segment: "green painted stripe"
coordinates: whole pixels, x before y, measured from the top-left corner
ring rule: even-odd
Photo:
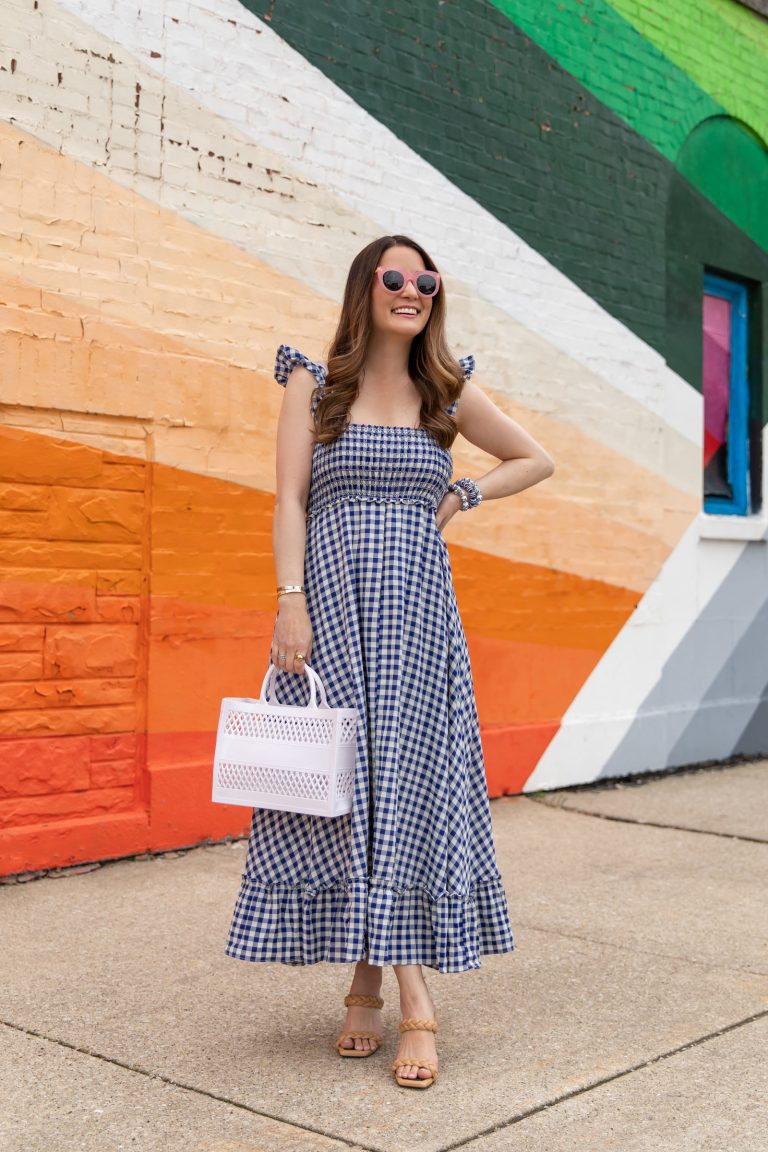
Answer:
[[[523,239],[616,318],[662,354],[665,336],[664,295],[665,271],[664,203],[673,165],[623,119],[600,101],[492,4],[484,0],[437,4],[432,0],[389,0],[385,6],[361,0],[272,0],[269,26],[356,102],[462,190]],[[258,0],[245,2],[259,16],[264,8]],[[629,62],[620,55],[614,66],[626,69]],[[412,195],[428,195],[428,188],[413,189]]]
[[[725,12],[739,7],[730,0],[698,0],[694,3],[670,3],[655,11],[643,0],[611,0],[612,5],[643,35],[677,65],[730,114],[741,119],[768,144],[768,22],[742,8],[741,15],[749,17],[750,37],[737,30],[734,20],[725,18]]]
[[[749,27],[763,45],[760,51],[723,17],[736,6],[729,0],[698,0],[696,7],[671,4],[662,11],[643,0],[545,0],[491,0],[500,9],[564,67],[671,160],[676,161],[689,133],[704,119],[729,115],[742,120],[768,142],[768,102],[764,96],[768,77],[768,25],[752,13]],[[768,168],[760,176],[759,140],[751,138],[754,163],[749,184],[739,185],[721,164],[721,174],[696,167],[684,169],[688,179],[757,244],[768,247],[768,214],[761,208],[768,178]]]
[[[765,97],[768,68],[768,23],[731,0],[715,0],[653,5],[644,0],[495,0],[491,1],[565,68],[672,160],[690,127],[707,116],[728,113],[746,122],[764,141],[768,141],[768,102]]]
[[[768,23],[745,5],[731,0],[709,0],[717,10],[723,20],[764,54],[768,54]]]
[[[674,159],[689,130],[707,116],[722,114],[723,108],[683,71],[671,63],[659,49],[603,0],[490,0],[500,10],[564,68],[670,160]]]

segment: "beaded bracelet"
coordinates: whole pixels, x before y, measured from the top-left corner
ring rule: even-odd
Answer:
[[[463,486],[462,486],[457,483],[453,483],[449,486],[449,490],[454,492],[459,496],[461,503],[461,511],[469,511],[469,498]]]
[[[481,503],[483,495],[475,481],[468,477],[464,477],[449,485],[449,490],[456,492],[460,496],[461,502],[461,511],[467,511]]]

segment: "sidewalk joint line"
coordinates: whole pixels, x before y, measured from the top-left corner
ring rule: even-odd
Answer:
[[[534,1106],[517,1115],[488,1127],[468,1137],[440,1147],[436,1152],[452,1152],[456,1149],[470,1146],[472,1142],[495,1132],[499,1132],[533,1116],[593,1090],[613,1081],[618,1080],[668,1059],[685,1051],[695,1048],[735,1030],[746,1026],[768,1016],[768,1007],[746,1018],[724,1026],[719,1029],[659,1054],[639,1063],[598,1079],[592,1082]]]
[[[584,815],[594,818],[640,826],[683,831],[693,834],[759,844],[764,846],[768,845],[766,839],[744,835],[721,832],[647,820],[641,820],[596,812],[567,805],[556,804],[541,797],[531,795],[523,797],[539,804],[555,810]]]
[[[720,972],[745,974],[765,978],[766,972],[736,966],[705,961],[697,958],[664,953],[658,953],[651,950],[607,939],[594,938],[574,932],[570,932],[560,929],[542,926],[532,923],[526,923],[516,919],[516,925],[532,932],[538,932],[560,936],[567,939],[574,939],[604,947],[613,948],[630,953],[649,956],[661,960],[675,961],[680,963],[695,965]]]
[[[335,1141],[357,1152],[388,1152],[384,1148],[374,1145],[367,1145],[304,1123],[288,1120],[282,1116],[261,1110],[242,1102],[199,1087],[181,1082],[161,1073],[148,1070],[61,1039],[47,1035],[39,1031],[5,1020],[0,1020],[0,1025],[10,1028],[22,1034],[35,1037],[49,1043],[101,1061],[107,1064],[118,1067],[151,1080],[160,1081],[181,1090],[217,1101],[250,1114],[282,1123],[288,1127],[319,1135],[331,1141]]]

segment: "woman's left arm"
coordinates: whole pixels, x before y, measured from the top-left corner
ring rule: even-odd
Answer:
[[[461,434],[471,443],[500,460],[499,464],[481,477],[472,477],[482,493],[483,500],[499,498],[520,492],[550,477],[554,471],[554,462],[542,446],[515,421],[500,410],[484,392],[471,380],[466,380],[454,419]],[[440,530],[461,507],[460,497],[453,491],[447,491],[437,510],[437,523]]]
[[[554,462],[542,446],[515,421],[500,410],[486,394],[471,380],[466,380],[455,417],[460,433],[473,444],[501,461],[499,465],[480,478],[475,477],[484,499],[494,499],[514,494],[532,486],[551,476],[554,471]]]

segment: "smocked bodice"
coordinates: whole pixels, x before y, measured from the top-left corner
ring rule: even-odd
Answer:
[[[452,476],[452,457],[450,451],[441,447],[426,429],[359,424],[350,424],[333,443],[314,445],[311,482],[307,510],[308,519],[329,507],[350,501],[366,501],[420,505],[429,508],[436,509],[446,490]]]
[[[436,510],[451,479],[453,462],[450,450],[441,447],[429,431],[423,428],[351,423],[331,444],[314,444],[307,519],[314,517],[329,507],[351,502],[369,502],[418,505]],[[323,393],[327,371],[326,366],[311,360],[290,345],[281,344],[276,352],[275,380],[284,387],[293,369],[298,363],[312,373],[317,385],[310,405],[313,414]],[[466,381],[475,369],[474,357],[469,355],[459,360]],[[456,413],[458,397],[444,410],[450,415]]]

